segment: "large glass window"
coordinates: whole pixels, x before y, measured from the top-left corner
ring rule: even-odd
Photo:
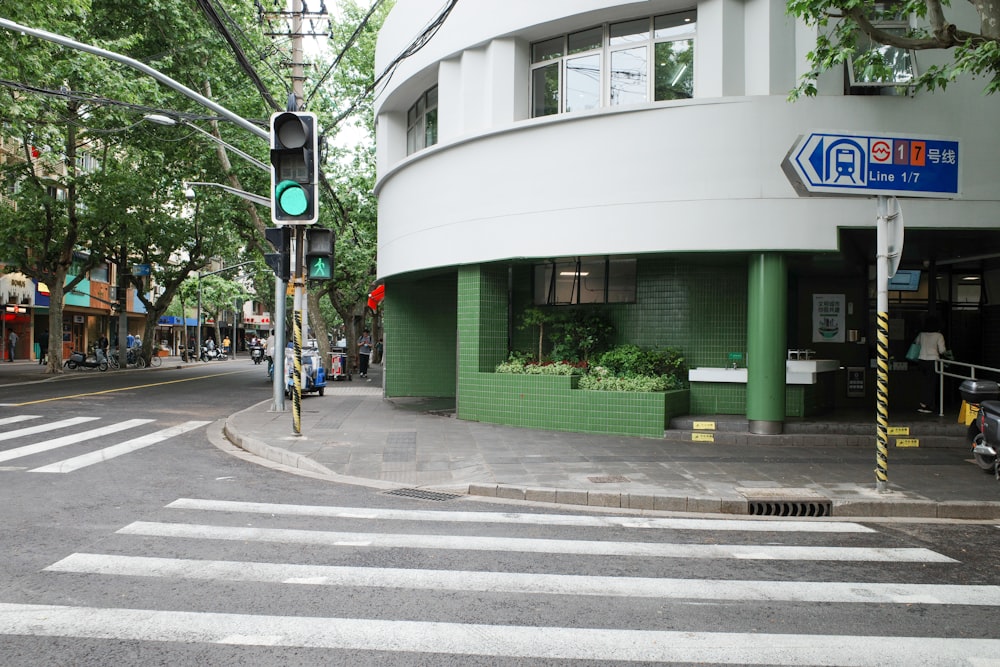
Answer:
[[[696,24],[696,11],[688,11],[609,24],[535,43],[531,48],[532,72],[531,83],[532,117],[611,106],[689,98],[693,95],[694,43]]]
[[[407,155],[437,143],[438,125],[438,87],[434,86],[423,94],[408,111],[407,118]]]
[[[874,42],[866,35],[860,33],[857,38],[857,50],[854,58],[848,62],[850,86],[904,86],[911,83],[916,77],[913,51]],[[895,26],[880,25],[879,27],[887,32],[902,36],[907,32],[907,27],[899,25]]]
[[[635,301],[636,287],[636,260],[631,258],[584,257],[580,258],[562,258],[535,265],[534,278],[534,303],[538,305],[563,305],[609,303],[630,303]]]

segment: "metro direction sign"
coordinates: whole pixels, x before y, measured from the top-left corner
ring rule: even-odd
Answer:
[[[906,197],[954,198],[959,194],[959,141],[950,139],[883,134],[870,136],[817,131],[798,138],[782,162],[782,169],[799,194],[805,196],[823,195],[860,196],[880,195]]]

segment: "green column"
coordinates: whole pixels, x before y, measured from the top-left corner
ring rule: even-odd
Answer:
[[[749,258],[747,356],[748,377],[747,390],[747,416],[751,433],[777,434],[782,432],[785,413],[785,380],[787,297],[787,270],[785,257],[777,253],[759,253]]]

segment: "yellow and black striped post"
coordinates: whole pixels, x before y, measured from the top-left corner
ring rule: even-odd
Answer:
[[[877,407],[876,480],[877,490],[884,491],[887,484],[888,418],[888,366],[889,362],[888,347],[888,313],[880,310],[877,314],[877,370],[876,389]]]
[[[294,364],[293,385],[294,389],[293,400],[293,432],[296,434],[301,434],[301,411],[302,389],[302,360],[301,356],[302,342],[302,311],[297,309],[294,313],[293,335],[294,339]]]

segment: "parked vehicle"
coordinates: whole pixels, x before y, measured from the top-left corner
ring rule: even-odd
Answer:
[[[224,361],[228,359],[227,355],[218,348],[216,347],[210,347],[203,344],[200,359],[206,362],[216,360]]]
[[[68,359],[64,361],[64,366],[70,370],[74,370],[80,368],[85,368],[89,369],[96,368],[103,372],[108,370],[109,365],[106,359],[100,356],[87,357],[84,353],[73,350]]]
[[[977,465],[985,471],[993,473],[996,479],[1000,480],[1000,459],[997,452],[1000,447],[1000,397],[1000,386],[997,382],[988,380],[966,380],[961,383],[959,390],[963,400],[968,404],[972,418],[969,424],[968,436],[971,442],[973,456]]]
[[[318,349],[314,347],[302,347],[301,359],[304,372],[304,383],[301,389],[302,394],[316,392],[323,397],[326,384],[326,372],[322,365]],[[286,347],[285,362],[286,383],[285,392],[286,396],[291,397],[294,393],[294,376],[295,372],[294,355],[294,350]]]

